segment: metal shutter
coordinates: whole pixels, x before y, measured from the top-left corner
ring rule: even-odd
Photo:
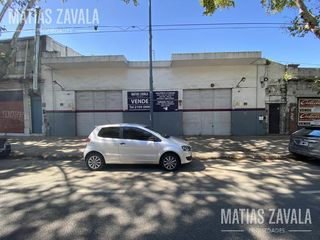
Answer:
[[[231,135],[231,118],[232,98],[231,100],[232,93],[231,89],[210,89],[208,90],[185,90],[183,96],[183,105],[184,109],[183,118],[183,127],[185,135]]]
[[[0,132],[3,133],[24,133],[24,112],[23,95],[23,91],[0,91]]]
[[[101,125],[116,123],[122,123],[123,119],[122,112],[122,91],[80,91],[76,92],[77,124],[77,135],[81,136],[85,136],[91,133],[96,126]]]

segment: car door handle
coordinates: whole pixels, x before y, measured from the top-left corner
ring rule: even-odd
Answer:
[[[120,143],[120,145],[125,145],[125,143]]]

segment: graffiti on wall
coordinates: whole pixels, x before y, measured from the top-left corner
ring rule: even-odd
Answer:
[[[3,133],[23,133],[24,131],[24,115],[23,100],[23,96],[22,91],[0,91],[0,132]]]

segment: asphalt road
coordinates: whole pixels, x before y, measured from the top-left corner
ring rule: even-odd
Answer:
[[[238,161],[218,160],[196,161],[175,173],[165,173],[155,166],[110,166],[103,172],[88,172],[82,161],[59,161],[25,160],[0,160],[0,239],[118,239],[265,239],[320,239],[320,163],[291,160],[275,160],[271,161],[245,160]]]

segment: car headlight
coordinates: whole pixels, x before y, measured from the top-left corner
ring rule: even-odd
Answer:
[[[192,150],[190,146],[182,146],[182,150],[185,151],[191,151]]]

